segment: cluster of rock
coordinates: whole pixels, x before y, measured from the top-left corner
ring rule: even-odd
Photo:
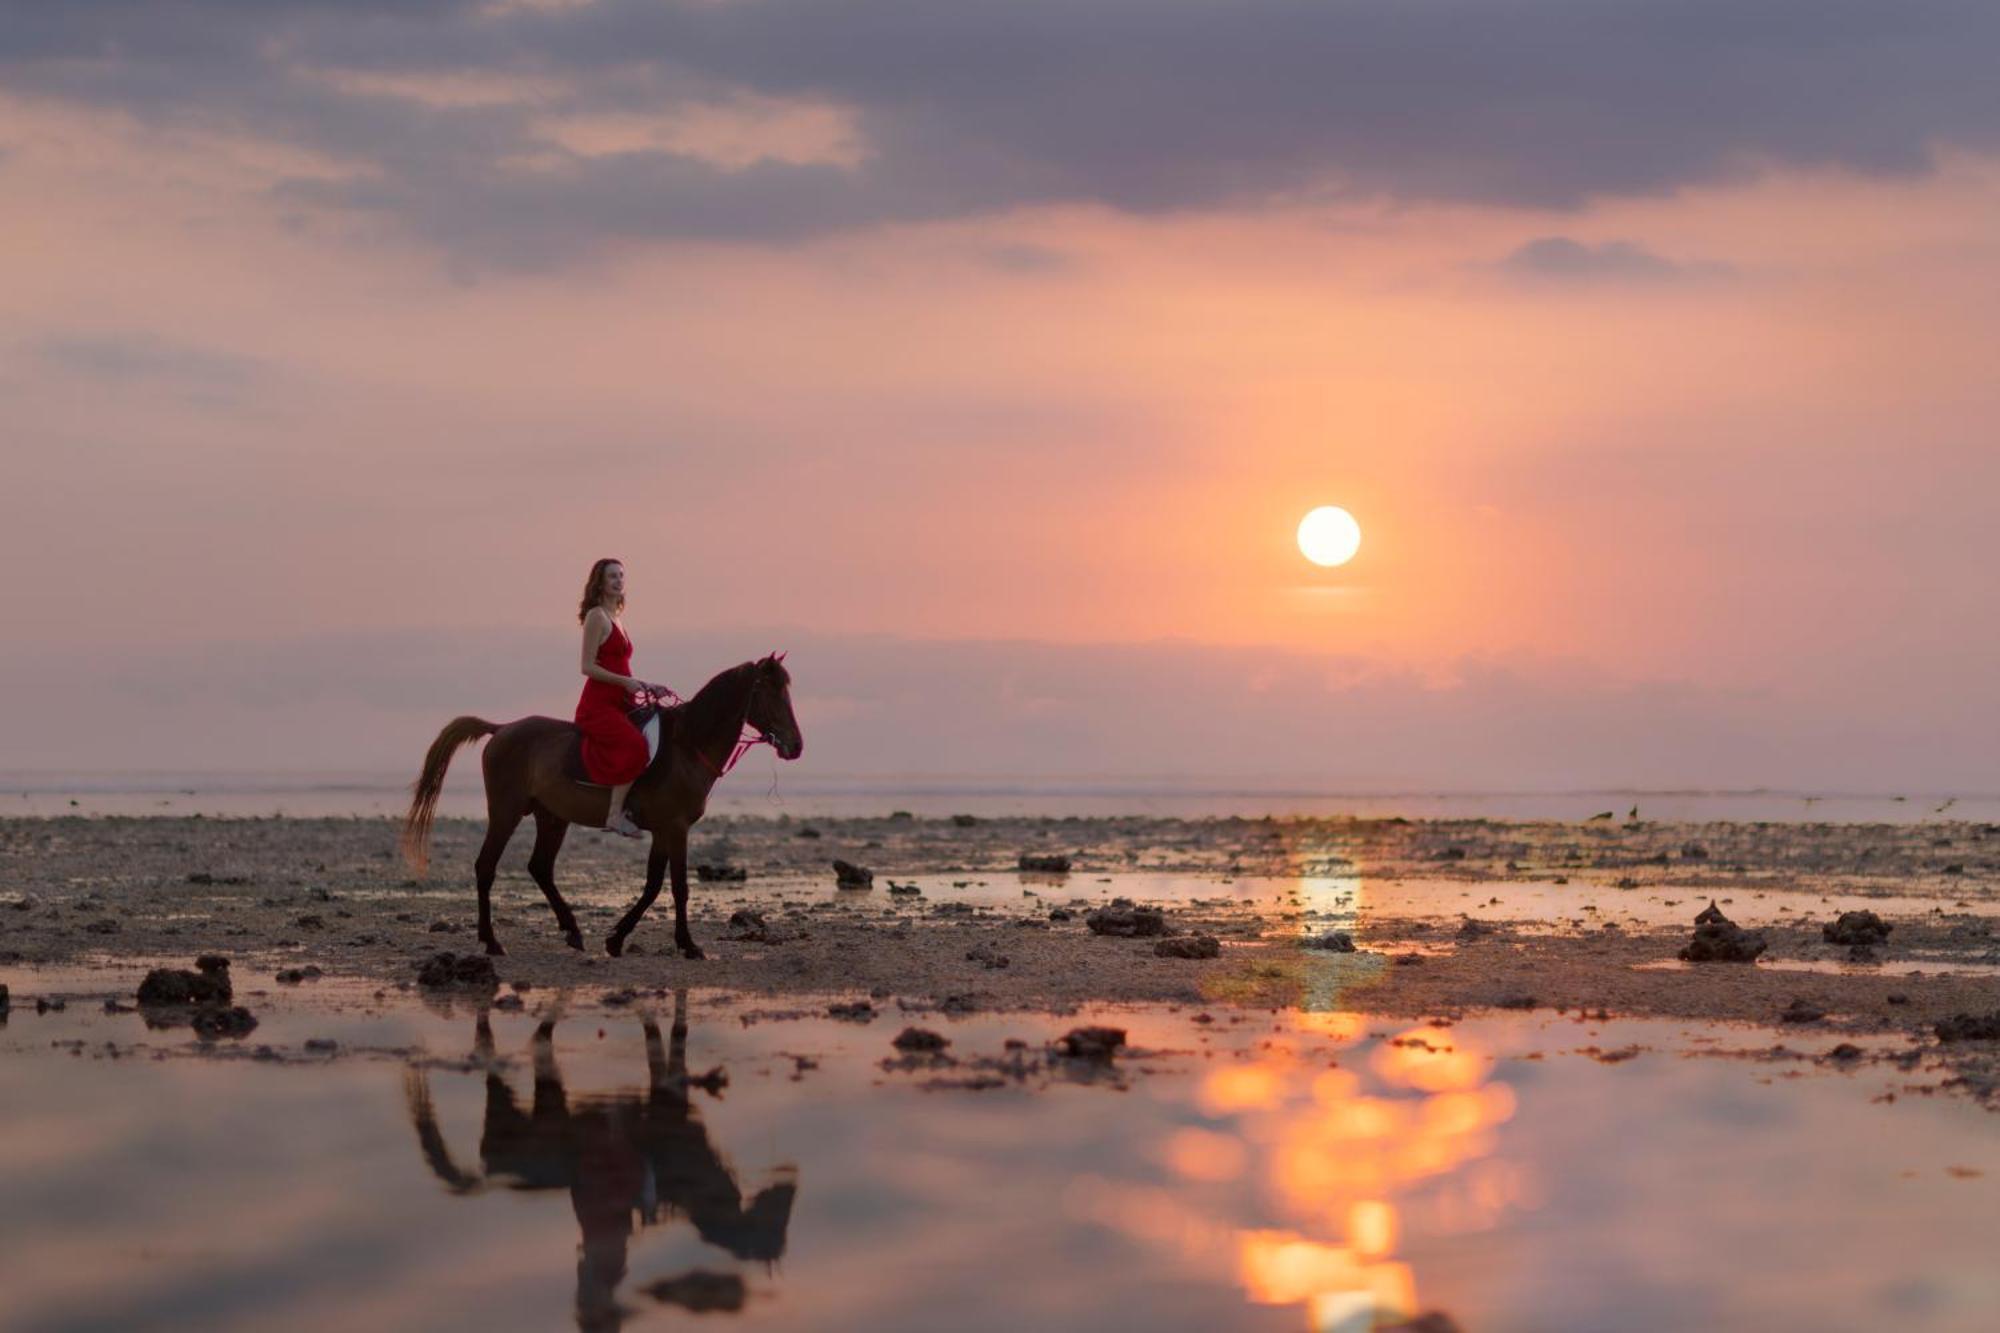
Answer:
[[[449,952],[440,952],[419,966],[419,986],[431,989],[453,989],[490,992],[498,988],[499,980],[490,958],[482,955],[455,955]]]
[[[135,996],[151,1026],[172,1026],[184,1021],[201,1037],[244,1036],[257,1026],[257,1020],[245,1007],[232,1005],[233,995],[229,958],[208,953],[195,959],[195,969],[153,968],[142,981]]]
[[[1728,919],[1712,899],[1710,905],[1695,917],[1695,932],[1689,944],[1679,951],[1680,959],[1692,962],[1752,962],[1768,948],[1767,942],[1761,933],[1744,930]]]

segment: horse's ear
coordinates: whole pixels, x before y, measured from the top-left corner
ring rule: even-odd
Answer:
[[[779,651],[772,654],[772,660],[781,664],[785,659],[786,655],[785,651]]]

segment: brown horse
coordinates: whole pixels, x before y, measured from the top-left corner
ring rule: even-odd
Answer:
[[[461,745],[491,735],[481,758],[490,824],[475,864],[478,899],[478,936],[489,955],[505,954],[491,926],[491,889],[503,849],[523,817],[534,814],[537,832],[527,870],[545,895],[571,948],[583,949],[580,927],[553,881],[554,863],[570,823],[601,827],[608,815],[609,789],[573,777],[579,732],[572,723],[535,715],[502,725],[463,715],[445,726],[431,745],[416,783],[403,834],[403,850],[419,876],[427,869],[429,831],[449,761]],[[626,807],[637,824],[653,834],[644,892],[605,941],[609,955],[620,956],[627,938],[656,897],[670,868],[676,917],[675,943],[686,958],[703,958],[687,926],[687,853],[689,828],[703,817],[709,792],[732,758],[747,726],[787,761],[800,757],[803,743],[789,695],[790,676],[778,654],[723,670],[686,703],[663,711],[660,750],[627,794]]]

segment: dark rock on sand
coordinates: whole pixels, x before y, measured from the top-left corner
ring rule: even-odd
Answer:
[[[1054,1044],[1061,1055],[1069,1058],[1109,1062],[1126,1041],[1126,1030],[1103,1026],[1089,1026],[1072,1029]]]
[[[940,1053],[950,1044],[949,1039],[929,1030],[907,1026],[893,1041],[895,1048],[907,1053],[930,1054]]]
[[[1752,962],[1768,948],[1767,942],[1761,933],[1746,931],[1737,926],[1723,914],[1712,900],[1709,906],[1697,915],[1694,935],[1690,943],[1679,952],[1680,959],[1693,962]]]
[[[11,1001],[9,989],[5,984],[0,984],[0,1015],[7,1013],[11,1005]]]
[[[1848,1063],[1863,1058],[1864,1052],[1858,1047],[1850,1043],[1841,1043],[1828,1052],[1825,1058],[1835,1063]]]
[[[1935,1024],[1934,1030],[1937,1037],[1943,1042],[2000,1040],[2000,1009],[1988,1015],[1976,1015],[1968,1013],[1953,1015]]]
[[[950,821],[954,827],[964,828],[975,827],[980,821],[974,814],[953,814]]]
[[[741,1276],[733,1273],[719,1273],[697,1268],[679,1276],[660,1280],[640,1289],[659,1302],[679,1305],[693,1312],[740,1311],[746,1302],[746,1285]]]
[[[1180,936],[1162,939],[1155,945],[1154,952],[1159,957],[1194,959],[1211,959],[1220,957],[1221,949],[1219,941],[1213,936],[1203,934],[1191,936]]]
[[[888,892],[893,896],[923,896],[919,885],[912,883],[899,884],[891,881],[888,885]]]
[[[769,942],[770,936],[768,924],[762,913],[751,909],[737,909],[729,918],[728,925],[732,933],[729,938],[736,941],[753,942]]]
[[[1825,1010],[1801,997],[1795,997],[1779,1015],[1780,1021],[1790,1024],[1800,1024],[1816,1022],[1825,1017]]]
[[[1497,928],[1466,916],[1456,934],[1460,940],[1472,940],[1497,933]]]
[[[873,876],[872,870],[836,857],[832,862],[836,877],[837,887],[848,889],[861,889],[872,888]]]
[[[324,973],[317,965],[307,965],[301,968],[279,970],[273,978],[281,984],[294,985],[320,978]]]
[[[1885,922],[1873,911],[1843,912],[1835,922],[1822,927],[1823,939],[1828,943],[1851,946],[1878,946],[1884,944],[1893,926]]]
[[[431,988],[497,989],[499,981],[491,959],[482,955],[455,955],[449,952],[439,952],[420,966],[418,980],[421,986]]]
[[[1307,938],[1303,943],[1303,947],[1327,952],[1348,953],[1356,952],[1356,947],[1352,938],[1346,931],[1329,931],[1320,935]]]
[[[1066,874],[1070,872],[1072,863],[1069,856],[1061,854],[1044,854],[1022,853],[1018,859],[1018,869],[1023,872],[1049,874]]]
[[[1123,937],[1161,936],[1165,934],[1165,922],[1163,912],[1157,908],[1136,906],[1129,899],[1116,898],[1108,906],[1088,912],[1085,918],[1087,927],[1092,934]]]
[[[149,972],[138,988],[137,999],[141,1005],[162,1006],[197,1004],[227,1004],[233,996],[228,959],[219,955],[203,955],[196,960],[196,970],[159,968]]]
[[[856,1022],[870,1022],[878,1015],[871,1001],[863,999],[852,1002],[838,1002],[828,1006],[828,1016],[838,1020]]]
[[[246,1008],[239,1006],[229,1007],[218,1004],[200,1007],[193,1015],[190,1022],[196,1034],[204,1038],[229,1037],[241,1038],[256,1028],[258,1021]]]
[[[747,882],[748,872],[746,867],[725,863],[698,863],[695,867],[696,876],[699,882]]]
[[[1067,922],[1074,919],[1074,913],[1069,909],[1062,907],[1054,907],[1048,913],[1047,919],[1052,922]]]

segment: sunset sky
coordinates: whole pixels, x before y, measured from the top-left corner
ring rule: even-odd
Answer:
[[[638,674],[691,688],[732,660],[789,647],[809,764],[824,772],[1259,774],[1338,784],[1530,789],[1605,783],[2000,791],[2000,439],[2000,5],[1981,3],[1235,0],[590,0],[0,4],[0,712],[8,769],[399,768],[453,712],[504,718],[574,706],[576,598],[593,557],[627,561]],[[1321,571],[1299,556],[1293,529],[1319,503],[1351,509],[1366,535],[1354,563]]]

